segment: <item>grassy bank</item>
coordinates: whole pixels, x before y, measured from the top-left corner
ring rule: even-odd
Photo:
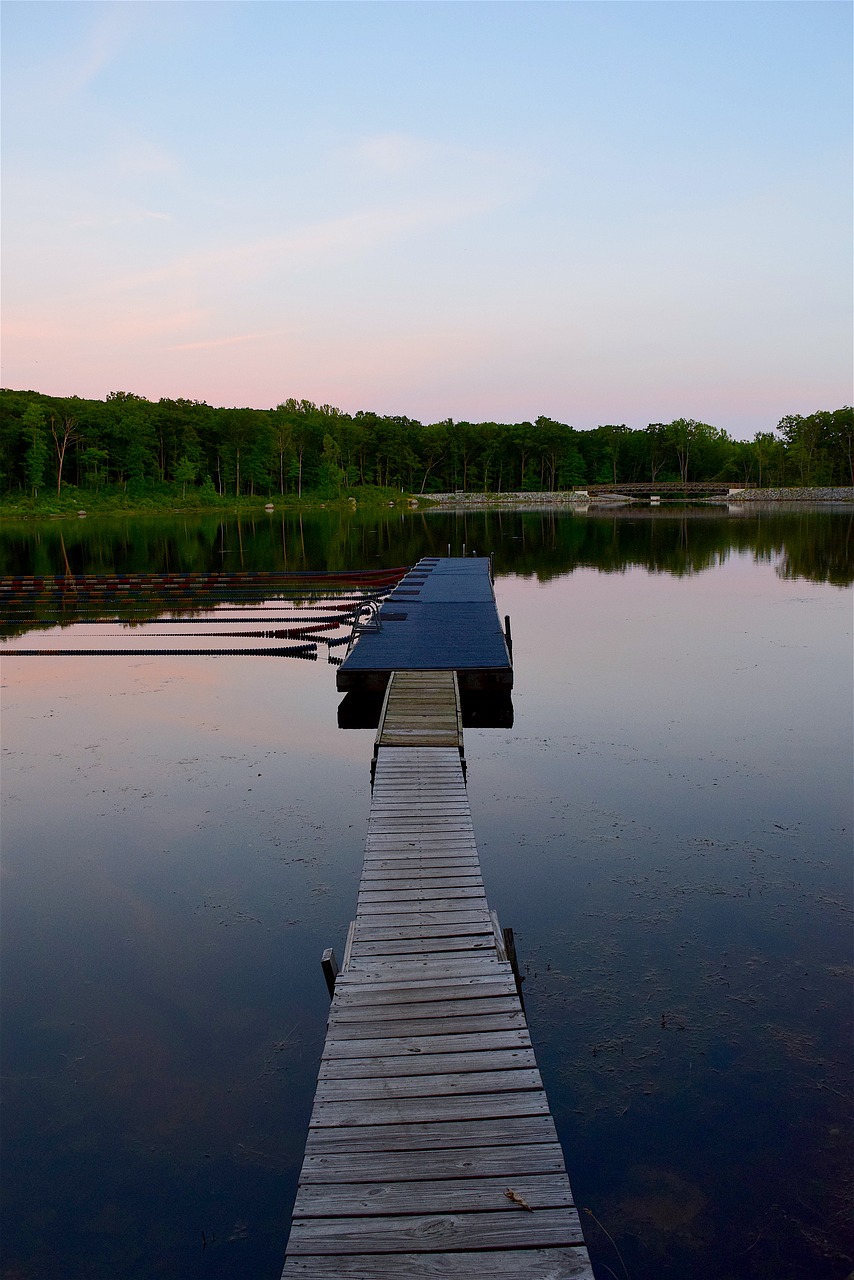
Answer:
[[[34,497],[22,493],[0,497],[0,520],[20,520],[78,518],[82,513],[88,516],[123,515],[171,515],[189,513],[259,513],[269,504],[278,512],[295,512],[334,508],[408,508],[411,499],[396,489],[367,486],[353,489],[341,496],[305,495],[299,498],[294,495],[220,495],[212,488],[193,488],[184,493],[177,486],[159,491],[151,490],[134,492],[126,489],[94,491],[65,485],[60,495],[51,494]]]

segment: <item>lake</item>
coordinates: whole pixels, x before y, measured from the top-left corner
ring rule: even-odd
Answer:
[[[498,610],[512,618],[515,672],[513,728],[465,730],[469,793],[489,902],[515,933],[530,1028],[598,1278],[639,1280],[840,1280],[851,1272],[852,652],[853,510],[663,506],[596,513],[346,513],[228,518],[185,516],[4,525],[0,533],[0,573],[386,568],[452,549],[494,554]],[[371,729],[339,729],[334,665],[270,656],[10,656],[10,648],[108,647],[117,631],[133,649],[127,626],[57,625],[45,618],[30,630],[3,625],[3,1272],[8,1280],[279,1277],[329,1006],[318,958],[326,945],[340,952],[354,911],[370,800]]]

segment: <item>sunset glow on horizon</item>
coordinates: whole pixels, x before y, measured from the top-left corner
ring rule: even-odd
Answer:
[[[263,408],[292,397],[422,420],[519,421],[546,415],[582,429],[610,421],[638,427],[683,416],[708,422],[741,439],[774,427],[781,416],[850,404],[852,385],[852,9],[834,0],[752,3],[684,2],[332,3],[195,2],[77,3],[3,2],[3,386],[101,399],[113,391]]]

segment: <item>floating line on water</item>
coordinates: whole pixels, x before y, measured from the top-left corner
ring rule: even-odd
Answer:
[[[293,572],[257,571],[169,574],[110,574],[14,575],[0,577],[0,592],[34,589],[72,591],[82,589],[109,590],[143,586],[173,589],[206,587],[225,590],[235,585],[266,586],[282,589],[290,585],[294,588],[310,583],[322,584],[327,587],[336,584],[351,588],[359,583],[376,586],[399,580],[409,571],[407,566],[388,570],[358,570],[329,573],[306,571]]]
[[[207,618],[165,618],[155,617],[139,620],[117,617],[76,618],[69,615],[40,617],[35,615],[27,616],[17,614],[8,616],[10,621],[50,625],[65,623],[69,625],[134,625],[138,626],[155,625],[185,625],[191,622],[195,625],[211,625],[225,623],[239,623],[247,625],[266,623],[278,623],[299,622],[321,624],[313,629],[320,629],[329,622],[328,616],[300,615],[246,617],[241,615],[223,615]],[[352,623],[355,611],[339,614],[340,622],[329,624],[336,626]]]
[[[16,649],[12,648],[2,650],[3,656],[121,656],[125,657],[146,656],[263,656],[292,657],[310,660],[317,660],[317,650],[314,644],[281,648],[168,649]]]
[[[339,629],[342,624],[335,622],[312,627],[310,626],[288,629],[247,631],[211,632],[204,633],[206,638],[253,638],[276,639],[303,639],[314,642],[314,632],[326,629]],[[196,633],[192,631],[181,633],[161,633],[138,629],[133,634],[143,638],[192,638]],[[125,639],[124,635],[120,637],[106,633],[102,636],[97,636],[93,638]],[[316,637],[323,642],[326,642],[325,637]]]

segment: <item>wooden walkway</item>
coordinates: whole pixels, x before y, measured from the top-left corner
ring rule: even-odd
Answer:
[[[391,674],[387,687],[374,748],[397,746],[454,746],[463,755],[462,721],[457,683],[453,673],[434,671],[398,671]]]
[[[459,699],[453,671],[393,678],[377,738],[374,791],[356,916],[335,988],[282,1280],[491,1277],[519,1280],[593,1280],[557,1136],[497,923],[487,906],[462,771],[459,728],[451,723],[446,710]],[[432,737],[427,696],[435,698],[443,737]],[[416,735],[406,738],[406,714]]]

